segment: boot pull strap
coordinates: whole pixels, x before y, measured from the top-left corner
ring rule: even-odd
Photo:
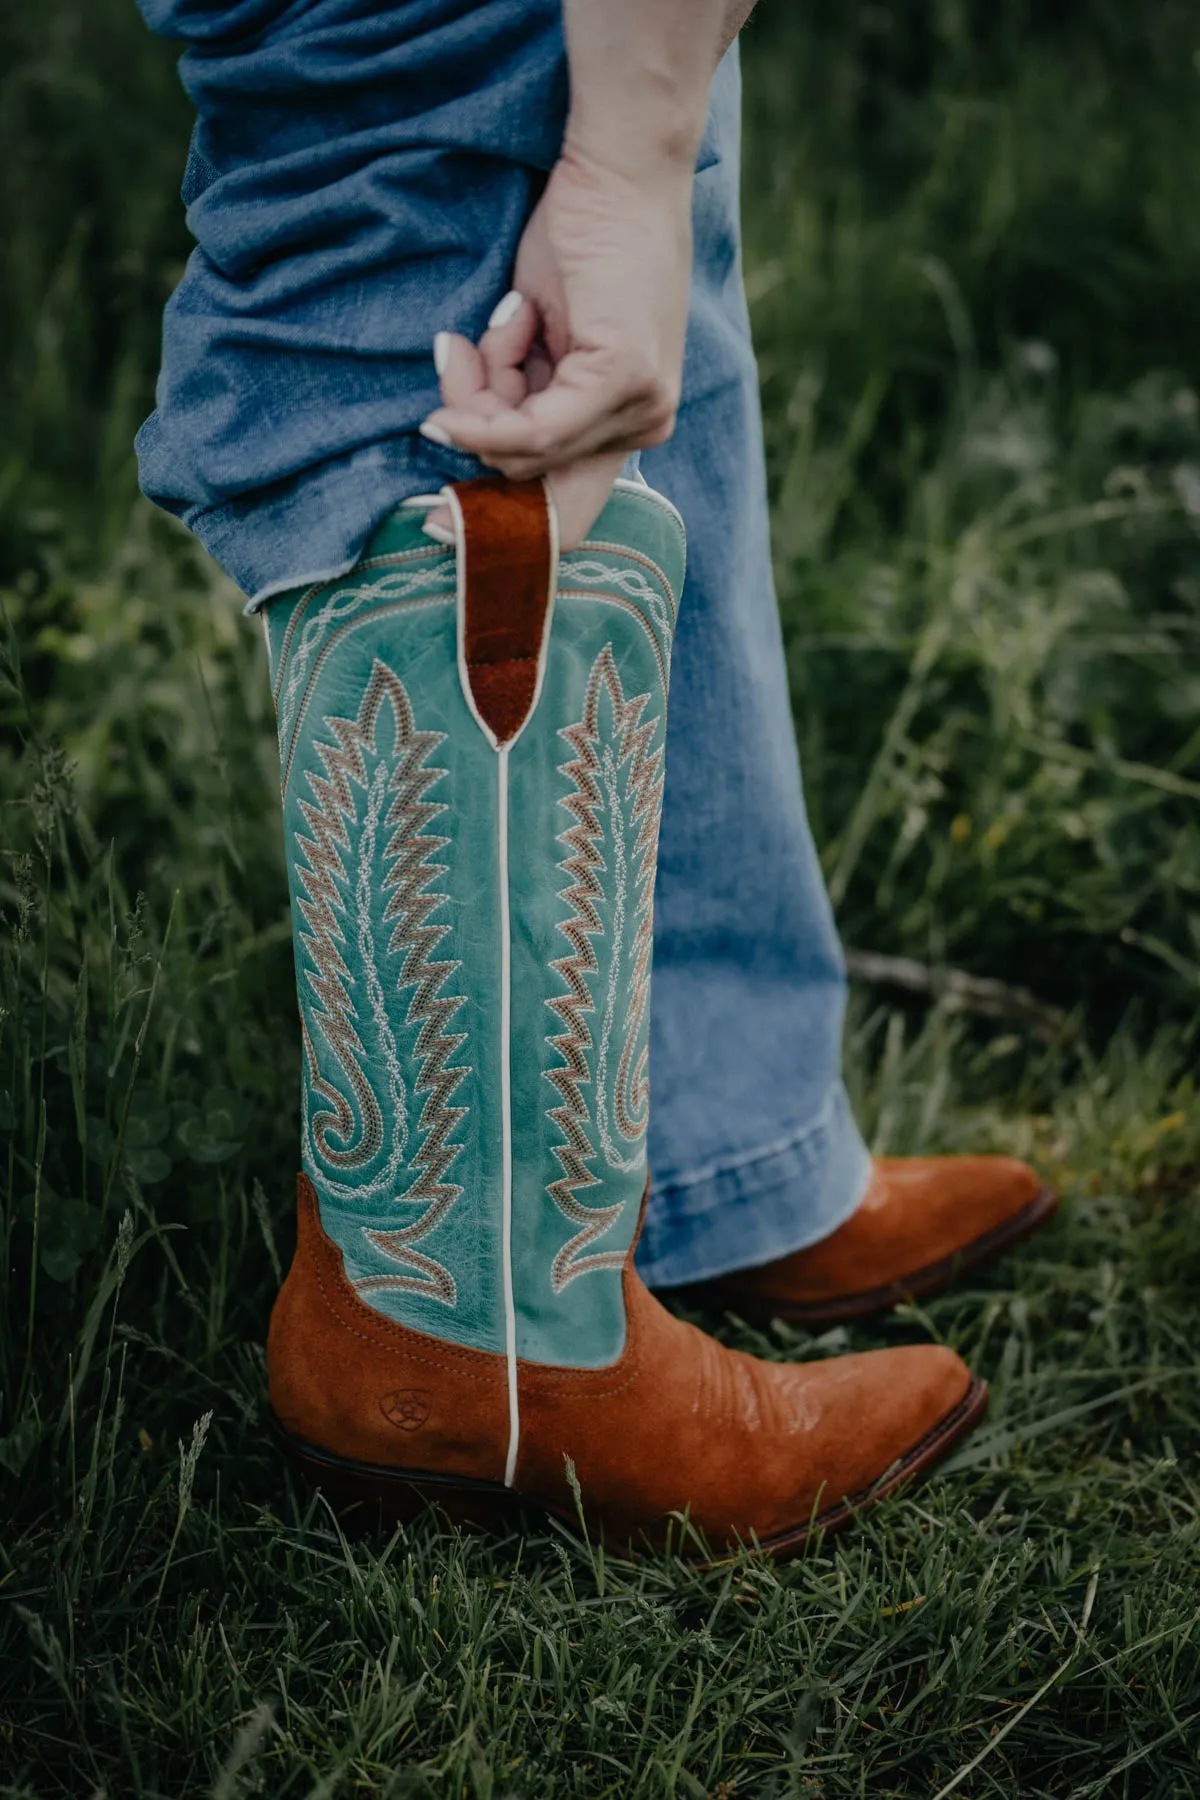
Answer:
[[[504,750],[516,740],[537,704],[544,674],[558,566],[558,533],[554,504],[544,481],[515,482],[496,477],[455,484],[443,491],[456,523],[458,590],[458,653],[460,678],[468,707],[495,750]]]

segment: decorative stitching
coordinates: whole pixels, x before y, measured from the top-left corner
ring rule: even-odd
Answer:
[[[562,577],[587,585],[611,584],[629,597],[644,603],[655,626],[664,638],[669,638],[674,623],[673,596],[666,601],[657,587],[646,581],[638,568],[614,569],[608,564],[575,556],[563,559]],[[664,574],[656,569],[668,594],[670,590]]]
[[[660,722],[656,714],[643,721],[649,693],[626,700],[610,642],[598,654],[589,677],[582,720],[558,733],[576,754],[558,770],[573,786],[559,801],[574,821],[557,839],[569,853],[558,865],[570,881],[558,896],[571,910],[558,927],[572,950],[550,963],[567,990],[545,1002],[566,1028],[548,1039],[563,1061],[545,1074],[561,1098],[548,1114],[563,1138],[553,1149],[563,1172],[547,1189],[558,1208],[579,1230],[555,1256],[550,1281],[556,1294],[580,1274],[623,1264],[625,1251],[590,1251],[590,1247],[614,1225],[624,1203],[588,1207],[575,1196],[601,1181],[587,1166],[597,1155],[588,1133],[590,1116],[582,1085],[591,1080],[588,1053],[594,1045],[586,1015],[595,1010],[589,978],[601,972],[592,940],[605,936],[598,906],[605,899],[603,843],[611,838],[615,860],[613,945],[609,957],[597,1076],[597,1128],[606,1164],[624,1172],[641,1166],[648,1109],[647,1044],[639,1044],[646,1015],[652,952],[652,905],[663,782],[663,749],[651,747]],[[614,1143],[608,1110],[609,1043],[615,1022],[616,992],[626,974],[622,952],[630,862],[637,891],[631,966],[614,1107],[617,1132],[637,1151],[622,1154]],[[605,694],[612,711],[611,735],[602,736],[600,709]],[[628,861],[624,839],[626,804],[635,838]],[[618,771],[625,771],[625,793],[619,794]]]
[[[588,539],[578,547],[578,553],[592,551],[614,556],[625,562],[637,564],[651,571],[661,584],[666,595],[669,614],[673,627],[678,613],[678,604],[672,584],[664,571],[654,559],[623,544]],[[680,529],[681,544],[684,538]]]
[[[462,1371],[448,1362],[408,1347],[407,1339],[419,1335],[361,1303],[352,1289],[332,1296],[323,1279],[318,1252],[309,1251],[315,1281],[326,1309],[340,1327],[361,1341],[383,1351],[452,1375],[459,1375]],[[475,1366],[481,1358],[495,1364],[499,1373],[503,1358],[499,1353],[441,1343],[443,1354],[457,1362],[465,1362]],[[359,1307],[376,1330],[365,1331],[348,1319],[339,1305],[339,1301]],[[387,1328],[383,1335],[404,1334],[406,1342],[396,1345],[381,1342],[381,1328]]]
[[[316,656],[302,697],[296,711],[293,727],[286,752],[282,750],[283,734],[281,730],[282,788],[285,796],[289,788],[296,748],[309,706],[325,662],[346,636],[365,625],[374,625],[386,618],[448,604],[453,597],[447,592],[439,592],[427,597],[412,597],[378,605],[367,617],[349,620],[333,631]]]
[[[361,608],[379,600],[394,601],[428,588],[435,580],[444,583],[449,568],[444,553],[436,553],[438,561],[415,568],[390,565],[375,581],[337,582],[326,589],[323,604],[307,616],[291,658],[286,692],[280,687],[278,709],[281,733],[289,730],[297,692],[308,661],[328,626],[344,621]],[[356,566],[355,575],[362,573],[368,565]]]
[[[336,1279],[337,1272],[333,1262],[336,1247],[319,1244],[307,1252],[322,1301],[337,1323],[356,1338],[392,1354],[403,1355],[409,1360],[456,1376],[462,1371],[433,1356],[408,1347],[408,1340],[420,1335],[366,1306],[347,1285],[346,1290],[332,1296],[323,1278],[322,1261],[328,1263]],[[624,1353],[615,1366],[623,1371],[622,1381],[594,1391],[589,1397],[603,1400],[625,1391],[637,1378],[642,1368],[643,1332],[626,1295],[626,1310],[632,1324]],[[549,1365],[534,1364],[520,1358],[519,1369],[526,1380],[539,1391],[578,1386],[608,1372],[588,1369],[555,1370]],[[500,1372],[504,1354],[438,1342],[444,1356],[477,1367],[481,1359]],[[345,1316],[342,1305],[361,1310],[373,1330],[365,1332]],[[402,1335],[406,1342],[396,1345],[379,1342],[382,1336]],[[626,1269],[626,1288],[638,1279]]]
[[[632,492],[638,495],[669,520],[682,548],[686,549],[686,533],[681,514],[676,506],[659,490],[655,488],[642,476],[634,480],[619,476],[614,483],[614,491]]]
[[[394,1190],[408,1145],[406,1093],[379,970],[383,955],[403,955],[396,988],[414,988],[405,1023],[419,1028],[413,1053],[422,1062],[414,1092],[427,1095],[419,1123],[423,1141],[408,1165],[417,1173],[398,1203],[424,1205],[420,1218],[401,1230],[363,1230],[367,1240],[414,1273],[365,1277],[359,1288],[390,1287],[425,1293],[452,1307],[458,1296],[450,1270],[413,1247],[438,1226],[463,1188],[443,1179],[462,1148],[450,1138],[469,1109],[449,1104],[469,1066],[448,1066],[467,1036],[447,1029],[465,998],[441,993],[460,962],[433,960],[451,926],[427,922],[449,897],[428,887],[448,870],[430,859],[451,841],[427,830],[447,806],[425,797],[446,772],[427,761],[444,739],[441,732],[417,731],[406,691],[396,675],[377,657],[355,719],[328,716],[323,723],[334,739],[313,746],[325,772],[307,771],[312,796],[298,803],[312,837],[297,834],[302,947],[311,964],[301,988],[303,1037],[308,1074],[302,1110],[306,1157],[326,1190],[354,1204]],[[381,1104],[363,1066],[367,1060],[345,955],[349,927],[357,940],[374,1032],[387,1074],[391,1143],[383,1168],[364,1178],[384,1147],[386,1133]],[[315,1033],[318,1029],[348,1084],[347,1094],[322,1074]],[[392,930],[383,951],[376,945],[372,893],[391,890],[380,924]],[[312,1116],[309,1088],[329,1105]],[[311,1019],[303,1016],[306,990],[318,1003]],[[392,743],[380,742],[380,721],[391,721]],[[360,826],[358,790],[366,799]],[[339,1179],[362,1171],[361,1181]]]
[[[612,1372],[606,1369],[556,1368],[552,1365],[522,1362],[521,1366],[531,1386],[541,1393],[552,1393],[558,1389],[588,1387],[587,1398],[601,1400],[621,1394],[636,1382],[643,1369],[644,1335],[640,1320],[631,1304],[629,1290],[639,1279],[626,1262],[623,1271],[623,1297],[625,1314],[630,1326],[624,1351],[612,1369],[621,1371],[624,1379],[605,1387],[590,1385]],[[694,1329],[676,1320],[685,1332]]]
[[[601,770],[612,829],[615,870],[612,943],[596,1079],[596,1122],[605,1161],[614,1170],[628,1174],[640,1166],[644,1153],[644,1137],[648,1121],[648,1047],[644,1047],[634,1070],[633,1052],[647,1006],[652,944],[652,887],[646,887],[647,860],[652,881],[656,861],[654,844],[647,849],[639,837],[634,855],[640,854],[632,981],[626,1014],[625,1033],[614,1098],[617,1128],[624,1141],[639,1145],[634,1155],[622,1155],[613,1140],[608,1103],[608,1063],[624,946],[626,884],[628,879],[625,834],[615,823],[624,819],[618,783],[618,765],[610,744],[605,744],[601,755]],[[634,822],[654,799],[635,798]],[[656,830],[658,809],[654,807],[651,822]],[[661,775],[658,796],[661,801]]]
[[[603,603],[618,607],[634,618],[641,627],[656,659],[660,679],[664,695],[669,691],[669,662],[658,637],[649,627],[642,610],[626,597],[615,594],[583,590],[560,589],[558,601],[575,600],[591,603]]]
[[[326,584],[318,582],[307,587],[293,607],[286,624],[280,646],[279,654],[272,681],[272,698],[278,720],[279,693],[292,639],[298,624],[311,600],[320,593]],[[260,608],[264,626],[267,626],[271,604],[270,600]],[[269,642],[269,629],[266,634]]]
[[[333,588],[343,589],[351,575],[356,576],[381,568],[390,569],[416,561],[425,562],[445,555],[444,549],[430,543],[405,551],[397,551],[362,559],[349,571],[330,580],[319,580],[309,585],[294,604],[281,643],[278,667],[272,689],[273,699],[278,710],[279,692],[284,666],[290,650],[291,640],[309,605],[313,599]],[[285,598],[285,590],[268,596],[259,608],[265,616],[273,605]]]

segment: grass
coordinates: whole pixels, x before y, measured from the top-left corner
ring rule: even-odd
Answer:
[[[993,1383],[993,1413],[938,1479],[800,1565],[772,1568],[747,1554],[706,1575],[668,1558],[623,1565],[556,1531],[488,1544],[417,1527],[388,1542],[347,1544],[320,1502],[293,1487],[265,1431],[264,1323],[288,1244],[298,1068],[271,724],[260,646],[226,585],[177,531],[134,500],[128,442],[152,383],[156,310],[186,247],[173,199],[187,126],[165,52],[123,5],[50,0],[0,20],[0,221],[4,242],[0,583],[4,599],[0,992],[0,1385],[0,1795],[540,1796],[1005,1797],[1101,1800],[1200,1794],[1200,1360],[1200,1117],[1193,1074],[1200,937],[1196,345],[1190,323],[1200,244],[1189,177],[1200,105],[1186,8],[934,4],[765,10],[748,44],[747,251],[766,402],[780,588],[811,811],[848,940],[857,948],[1029,988],[1046,1012],[997,1020],[875,983],[857,988],[846,1054],[858,1111],[878,1149],[997,1147],[1034,1157],[1066,1196],[1059,1220],[985,1278],[868,1333],[722,1332],[770,1357],[819,1356],[932,1335],[954,1344]]]

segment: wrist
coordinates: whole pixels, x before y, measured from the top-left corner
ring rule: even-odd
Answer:
[[[563,0],[563,19],[571,88],[567,140],[572,153],[632,182],[690,180],[707,113],[708,98],[730,0]]]
[[[675,126],[659,117],[652,132],[614,133],[611,128],[601,131],[591,130],[589,121],[573,112],[568,119],[559,162],[591,182],[634,188],[643,197],[659,194],[666,202],[690,197],[694,168],[704,121],[685,120]]]

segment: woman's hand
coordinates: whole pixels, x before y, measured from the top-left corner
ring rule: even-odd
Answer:
[[[455,445],[515,480],[546,476],[557,505],[562,546],[570,548],[586,535],[628,453],[663,443],[672,431],[679,402],[691,263],[691,188],[711,80],[721,51],[750,5],[743,0],[562,0],[572,102],[562,153],[523,235],[514,267],[514,292],[501,304],[479,344],[443,333],[434,345],[444,403],[420,428],[435,441]],[[428,522],[437,533],[448,522],[435,513]]]
[[[514,480],[549,475],[564,548],[579,543],[600,510],[624,459],[631,451],[662,443],[672,432],[679,398],[691,263],[691,163],[649,169],[641,182],[567,146],[522,237],[514,269],[514,291],[502,302],[477,347],[461,336],[440,333],[435,347],[444,404],[421,427],[434,441],[454,443]]]

